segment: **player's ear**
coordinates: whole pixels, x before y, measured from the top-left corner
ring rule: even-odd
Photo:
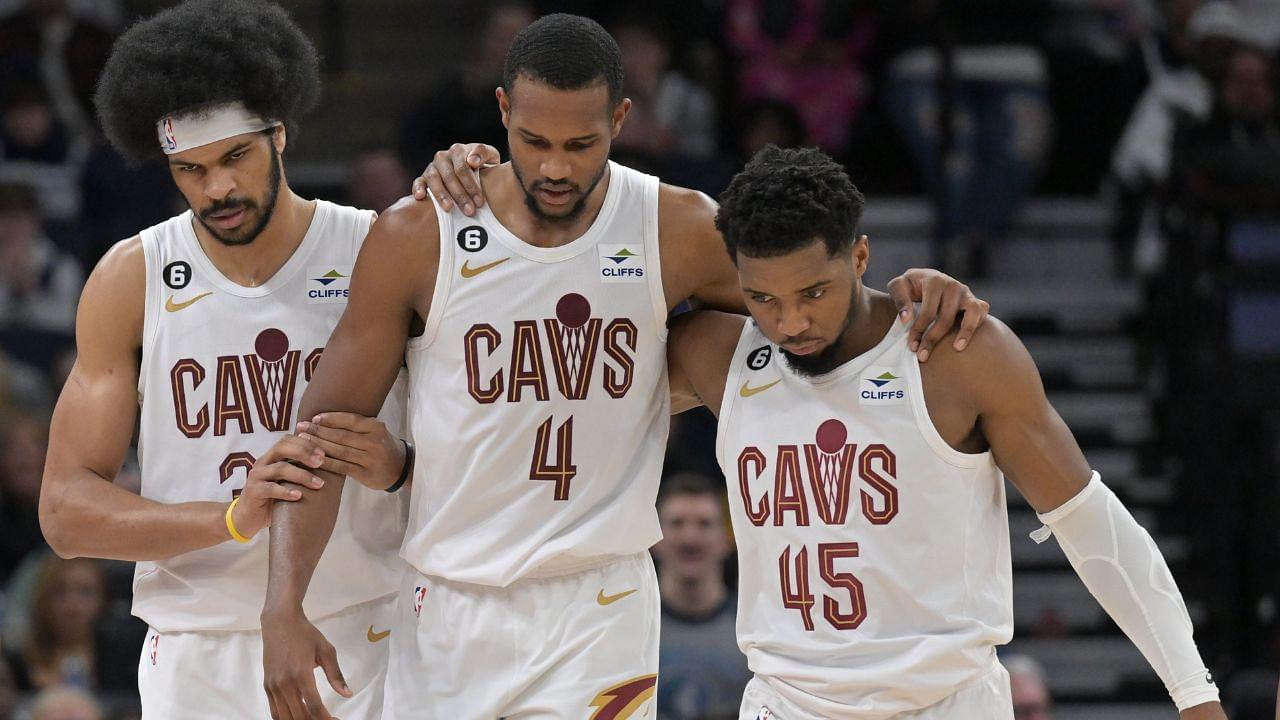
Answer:
[[[510,99],[503,87],[498,87],[495,91],[495,95],[498,101],[503,125],[508,129],[510,128],[510,118],[511,104]]]
[[[851,248],[854,270],[857,277],[861,278],[866,271],[869,261],[869,238],[866,234],[858,236]]]
[[[274,127],[270,140],[275,146],[277,153],[283,153],[287,145],[287,133],[286,126],[282,123]]]
[[[630,98],[625,98],[612,110],[611,121],[611,137],[616,138],[622,128],[624,120],[632,105]]]

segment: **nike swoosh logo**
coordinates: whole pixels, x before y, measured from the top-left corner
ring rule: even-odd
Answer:
[[[468,264],[469,261],[465,261],[460,271],[463,278],[472,278],[507,261],[511,257],[507,257],[490,263],[472,268]]]
[[[368,642],[372,643],[376,643],[387,638],[391,633],[390,629],[380,632],[375,632],[373,627],[371,624],[368,629],[367,638]]]
[[[767,390],[779,383],[781,378],[770,383],[754,388],[749,387],[749,381],[744,382],[740,390],[740,395],[745,398],[748,398]]]
[[[171,312],[177,312],[214,293],[211,292],[205,292],[190,299],[182,302],[175,302],[173,295],[170,295],[165,304],[166,311]]]
[[[598,604],[602,606],[606,606],[618,601],[636,592],[639,589],[632,589],[613,595],[606,595],[601,588],[596,599]]]

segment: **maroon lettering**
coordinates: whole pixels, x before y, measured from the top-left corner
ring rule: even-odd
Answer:
[[[177,428],[189,438],[200,438],[209,426],[209,410],[207,405],[201,405],[193,420],[188,412],[187,401],[187,388],[184,382],[184,376],[190,377],[192,391],[196,390],[205,379],[205,369],[193,359],[181,359],[172,367],[170,375]]]
[[[637,348],[638,328],[632,321],[626,318],[618,318],[611,322],[605,331],[604,351],[620,368],[616,371],[606,363],[603,372],[605,389],[614,399],[621,399],[627,394],[633,382],[635,362],[633,356]]]
[[[544,402],[549,400],[549,392],[537,322],[531,321],[516,321],[514,325],[514,339],[511,360],[508,402],[516,403],[521,400],[523,388],[528,386],[533,388],[535,400]]]
[[[488,385],[482,387],[480,376],[480,343],[487,345],[483,355],[490,358],[501,343],[501,334],[489,324],[479,324],[472,327],[464,336],[465,360],[468,378],[468,393],[480,404],[492,404],[503,394],[503,377],[501,371],[495,373],[489,378]]]
[[[214,420],[214,436],[225,436],[229,422],[235,421],[238,425],[240,434],[251,434],[254,430],[238,356],[220,356],[217,360],[217,373],[215,387]]]

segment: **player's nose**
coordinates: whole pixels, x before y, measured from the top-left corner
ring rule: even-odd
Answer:
[[[799,308],[793,308],[783,307],[780,312],[779,323],[779,331],[789,337],[796,337],[801,335],[807,331],[810,327],[811,323],[806,313]]]
[[[221,168],[216,168],[208,171],[205,176],[204,193],[206,197],[212,200],[220,200],[230,196],[234,191],[236,186],[234,175],[229,169]]]

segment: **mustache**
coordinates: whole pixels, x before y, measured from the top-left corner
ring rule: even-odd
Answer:
[[[575,184],[562,181],[553,181],[542,179],[535,181],[532,185],[531,190],[535,192],[545,187],[550,187],[555,191],[561,191],[568,190],[574,192],[580,193],[579,187]]]
[[[207,220],[211,216],[216,213],[228,211],[236,211],[256,207],[255,203],[245,198],[237,198],[234,197],[216,201],[200,212],[200,217]]]

